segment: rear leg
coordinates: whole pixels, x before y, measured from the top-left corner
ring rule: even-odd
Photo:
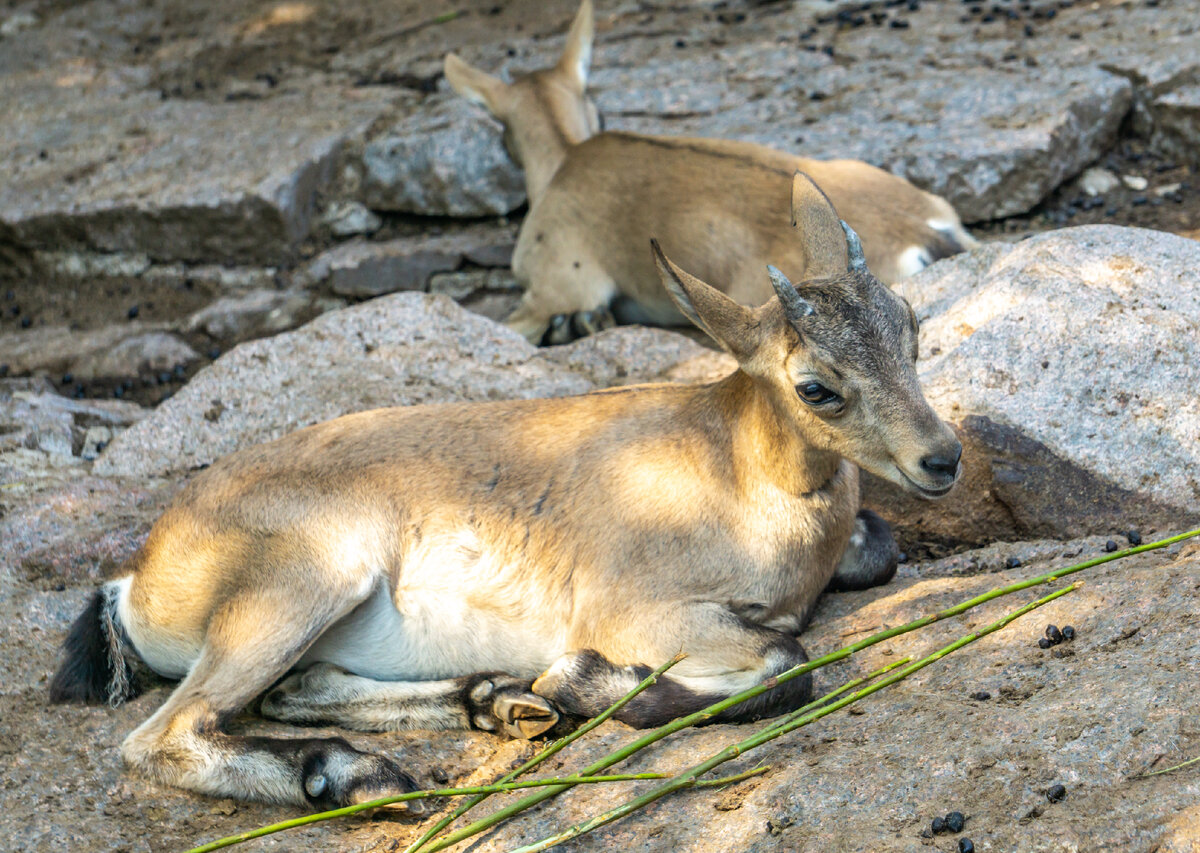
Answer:
[[[550,703],[530,691],[530,681],[499,673],[483,673],[459,678],[427,682],[385,682],[355,675],[329,663],[320,663],[302,672],[292,674],[263,698],[262,715],[294,724],[328,723],[360,731],[387,731],[407,729],[434,729],[475,728],[487,731],[503,731],[515,738],[534,738],[556,725],[559,715]]]
[[[831,591],[861,590],[887,583],[895,574],[898,565],[899,549],[888,524],[874,512],[865,509],[858,512],[850,542],[827,588]]]
[[[160,709],[126,738],[122,746],[123,759],[132,768],[157,781],[208,795],[320,808],[339,807],[416,789],[413,780],[389,759],[355,749],[343,739],[291,739],[231,736],[221,731],[224,723],[290,668],[325,627],[357,603],[356,599],[296,595],[294,590],[261,590],[232,597],[212,619],[199,660]]]

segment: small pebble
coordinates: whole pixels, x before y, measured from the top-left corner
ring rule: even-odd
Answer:
[[[1015,568],[1019,567],[1023,564],[1020,559],[1016,557],[1007,557],[1005,564],[1007,568]]]
[[[1118,550],[1118,544],[1113,540],[1107,540],[1103,549],[1107,552],[1114,552]]]
[[[975,847],[971,839],[964,837],[959,839],[958,848],[959,853],[974,853]]]
[[[1046,793],[1047,799],[1052,803],[1056,803],[1062,801],[1066,796],[1066,788],[1061,784],[1055,784],[1048,789]]]
[[[970,693],[970,698],[977,701],[985,701],[991,699],[991,694],[986,691],[977,691],[971,694]]]
[[[1069,642],[1073,641],[1075,637],[1075,630],[1073,626],[1069,625],[1063,627],[1061,632],[1063,639]]]
[[[935,835],[940,834],[946,831],[946,823],[944,817],[935,817],[932,821],[931,827],[932,831]]]
[[[945,815],[945,823],[948,830],[952,833],[956,834],[962,831],[965,821],[964,815],[960,812],[955,811]]]
[[[1057,644],[1063,641],[1063,635],[1057,626],[1051,624],[1046,626],[1045,633],[1046,638],[1050,640],[1052,644]]]
[[[1141,545],[1143,541],[1139,532],[1135,529],[1129,531],[1125,534],[1128,542],[1133,546]]]
[[[1038,639],[1038,644],[1039,648],[1044,649],[1048,649],[1053,645],[1048,638],[1043,637]]]

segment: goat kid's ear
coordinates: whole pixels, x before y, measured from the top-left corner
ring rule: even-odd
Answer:
[[[656,240],[651,239],[651,248],[664,287],[682,313],[694,324],[738,359],[751,355],[761,344],[760,325],[753,310],[739,304],[721,292],[681,269],[667,258]]]
[[[453,53],[448,53],[444,61],[444,72],[446,79],[454,90],[463,97],[488,109],[493,115],[500,117],[507,99],[508,85],[498,78],[470,65]]]
[[[567,35],[564,50],[557,67],[577,94],[583,95],[586,88],[592,53],[594,34],[594,18],[591,0],[583,0]]]
[[[801,171],[795,171],[793,178],[791,205],[792,226],[801,232],[808,252],[808,263],[804,274],[806,279],[815,279],[836,276],[845,273],[848,267],[848,253],[847,232],[843,230],[842,222],[828,197],[811,178]]]

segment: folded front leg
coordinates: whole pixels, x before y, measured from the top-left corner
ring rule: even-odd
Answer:
[[[619,657],[598,649],[583,649],[562,655],[533,685],[533,691],[567,713],[591,718],[617,701],[678,650],[688,656],[616,714],[616,718],[634,727],[653,727],[694,712],[758,684],[809,660],[804,650],[794,636],[753,624],[717,605],[704,604],[681,607],[664,618],[646,620],[662,633],[632,660],[629,651]],[[711,722],[743,722],[785,713],[806,704],[812,693],[812,675],[804,674],[716,716]]]

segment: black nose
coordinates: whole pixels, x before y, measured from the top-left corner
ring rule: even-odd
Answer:
[[[957,471],[962,452],[962,444],[956,441],[952,448],[946,448],[944,452],[924,457],[919,464],[928,473],[938,476],[953,478]]]

